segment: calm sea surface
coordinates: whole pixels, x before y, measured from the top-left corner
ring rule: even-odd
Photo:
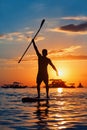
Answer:
[[[55,98],[57,99],[55,100],[49,100],[47,103],[46,101],[38,103],[39,102],[29,103],[22,103],[21,99],[26,96],[30,96],[32,97],[37,96],[36,92],[36,88],[15,89],[8,89],[0,88],[0,130],[87,130],[87,88],[71,89],[63,89],[51,88],[50,91],[50,97]],[[41,96],[44,97],[45,97],[45,88],[41,88]]]

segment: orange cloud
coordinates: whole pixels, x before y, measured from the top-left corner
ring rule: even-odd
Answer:
[[[3,34],[0,35],[0,39],[5,40],[10,40],[8,41],[13,40],[19,41],[20,40],[25,40],[29,34],[34,33],[30,31],[31,32],[28,31],[26,32],[15,32]]]
[[[50,57],[54,60],[87,60],[87,55],[61,55],[59,56],[54,56],[56,57],[52,56]]]
[[[79,45],[77,46],[71,46],[67,48],[65,48],[58,50],[51,50],[48,52],[48,56],[53,58],[54,59],[58,58],[59,57],[63,57],[69,55],[76,50],[81,48],[81,46]],[[32,54],[33,55],[24,55],[26,56],[22,59],[23,63],[25,61],[31,61],[32,63],[33,60],[37,60],[37,56]],[[20,57],[19,57],[15,59],[20,59]]]
[[[77,49],[81,48],[81,46],[79,45],[77,46],[70,46],[70,47],[58,50],[53,50],[49,51],[49,56],[56,56],[63,55],[73,52]]]
[[[86,56],[82,55],[84,56],[75,56],[71,55],[71,53],[78,49],[82,48],[81,47],[80,45],[76,46],[70,46],[70,47],[58,50],[51,50],[48,52],[48,56],[53,59],[57,60],[61,59],[59,60],[63,59],[61,60],[66,59],[81,59],[79,58],[84,59],[86,59]],[[24,59],[21,61],[25,62],[23,61],[28,61],[33,62],[31,61],[37,60],[37,56],[35,55],[25,55]],[[20,59],[20,58],[21,57],[17,58]]]
[[[63,17],[59,19],[68,20],[76,20],[87,21],[87,16],[71,16],[67,17]]]
[[[36,39],[37,42],[40,41],[44,40],[46,38],[42,36],[38,36]]]
[[[77,49],[81,48],[81,46],[79,45],[77,46],[72,46],[68,48],[66,48],[65,47],[64,52],[73,52]]]
[[[22,32],[15,32],[4,34],[0,34],[0,39],[2,40],[4,40],[13,41],[11,40],[16,41],[22,41],[26,40],[31,41],[32,37],[31,34],[33,34],[33,31],[24,31]],[[38,41],[46,39],[42,36],[38,36],[36,40]]]

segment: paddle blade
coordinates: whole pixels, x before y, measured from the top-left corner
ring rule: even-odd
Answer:
[[[43,19],[41,23],[40,28],[42,27],[45,21],[45,19]]]

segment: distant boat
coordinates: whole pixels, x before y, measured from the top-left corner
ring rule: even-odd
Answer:
[[[0,87],[4,88],[26,88],[28,86],[19,85],[22,84],[18,82],[14,82],[11,84],[4,84],[6,85]]]
[[[77,88],[83,88],[83,86],[80,82],[79,85],[78,84]]]

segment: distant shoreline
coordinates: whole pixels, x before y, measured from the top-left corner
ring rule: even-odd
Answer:
[[[51,83],[49,84],[49,88],[84,88],[84,87],[80,82],[78,86],[75,86],[75,83],[70,83],[70,85],[66,85],[66,82],[61,79],[50,79]],[[10,88],[16,89],[29,88],[36,88],[36,86],[27,86],[26,84],[26,86],[19,82],[14,82],[10,84],[5,84],[2,86],[0,87],[3,88],[7,88],[5,89]],[[40,86],[44,88],[46,86]]]

